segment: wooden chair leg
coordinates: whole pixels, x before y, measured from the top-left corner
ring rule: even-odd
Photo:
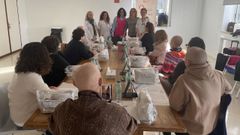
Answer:
[[[234,90],[237,84],[237,82],[236,80],[233,86],[231,94],[232,93],[233,93]]]
[[[236,98],[238,98],[240,93],[240,88],[239,88],[236,95]]]

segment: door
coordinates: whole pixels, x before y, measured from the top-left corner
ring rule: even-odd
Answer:
[[[2,56],[10,53],[10,45],[9,43],[8,28],[6,16],[6,10],[4,2],[4,0],[0,0],[0,56]]]
[[[7,14],[9,29],[9,36],[10,40],[11,52],[13,52],[20,49],[22,45],[21,45],[20,28],[18,12],[17,0],[5,0],[6,4]]]

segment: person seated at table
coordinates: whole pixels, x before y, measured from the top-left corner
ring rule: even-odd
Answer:
[[[141,37],[142,47],[145,47],[146,49],[146,55],[148,55],[148,53],[153,51],[154,34],[154,27],[152,23],[151,22],[147,22],[145,29],[145,32],[142,38]]]
[[[52,66],[51,71],[47,74],[42,76],[44,82],[48,84],[48,86],[59,86],[63,80],[64,80],[66,76],[65,71],[65,69],[69,64],[58,51],[58,47],[60,43],[58,39],[54,36],[45,36],[41,42],[47,49],[49,53],[52,60]]]
[[[183,122],[186,127],[189,134],[200,135],[206,135],[210,133],[215,127],[217,121],[219,110],[220,105],[221,97],[224,93],[229,93],[232,88],[228,81],[224,77],[223,73],[217,70],[212,69],[210,65],[207,61],[207,56],[206,51],[198,47],[192,47],[187,49],[187,53],[185,59],[186,69],[184,73],[178,78],[173,87],[170,93],[169,97],[170,107],[175,111],[179,112],[181,118]]]
[[[41,76],[46,74],[50,71],[51,67],[51,58],[49,57],[49,53],[45,46],[41,43],[37,42],[33,42],[25,45],[20,53],[20,55],[17,61],[15,68],[15,73],[9,85],[8,90],[10,113],[11,118],[16,125],[22,128],[24,124],[38,108],[38,104],[36,95],[36,91],[39,90],[49,90],[48,84],[44,83],[44,82]]]
[[[182,61],[178,63],[175,68],[173,72],[173,74],[172,72],[168,78],[161,77],[160,80],[161,83],[167,95],[169,95],[171,89],[173,85],[179,76],[184,73],[184,72],[186,68],[184,61]],[[201,38],[197,37],[193,37],[189,42],[187,45],[188,49],[190,47],[197,47],[201,48],[205,50],[205,44],[203,40]]]
[[[108,102],[101,98],[101,89],[102,81],[101,74],[97,66],[91,63],[85,63],[76,70],[73,74],[73,78],[74,84],[78,89],[79,91],[77,100],[68,99],[64,102],[56,107],[55,111],[51,116],[49,122],[50,131],[55,135],[117,135],[130,135],[134,133],[137,127],[137,123],[135,119],[129,115],[127,111],[122,107],[117,104]]]
[[[168,36],[166,32],[163,30],[159,30],[155,33],[154,38],[154,48],[153,52],[149,54],[150,59],[151,63],[151,64],[156,65],[162,65],[164,62],[165,57],[166,53],[166,49],[168,40]]]
[[[84,30],[82,28],[78,27],[72,33],[72,39],[68,44],[63,53],[63,54],[65,58],[71,65],[75,65],[79,63],[83,60],[89,59],[90,58],[94,56],[94,53],[92,52],[80,41],[81,39],[85,34]]]
[[[177,35],[178,36],[175,36],[171,39],[170,44],[171,48],[169,53],[168,51],[166,54],[165,60],[163,66],[161,70],[161,72],[166,73],[172,73],[174,70],[176,66],[179,62],[183,61],[183,60],[185,56],[185,51],[182,50],[181,46],[183,39],[182,41],[182,37]]]

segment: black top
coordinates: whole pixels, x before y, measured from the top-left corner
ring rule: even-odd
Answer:
[[[68,44],[66,48],[63,53],[63,54],[65,58],[71,65],[75,65],[81,62],[81,60],[89,59],[89,58],[93,57],[93,53],[89,51],[83,43],[77,40],[73,39],[72,39]]]
[[[171,84],[173,85],[179,76],[184,73],[184,72],[186,68],[184,61],[180,61],[182,62],[179,62],[173,72],[169,77],[168,79]]]
[[[63,80],[64,80],[66,76],[65,72],[65,68],[70,64],[58,53],[53,53],[55,54],[51,54],[50,56],[52,60],[53,64],[50,72],[46,75],[42,76],[43,79],[45,83],[49,86],[56,86],[60,85]]]
[[[154,35],[150,33],[145,33],[143,37],[141,38],[142,46],[143,47],[147,48],[146,49],[146,54],[147,54],[152,51],[153,51],[153,45],[154,39]]]

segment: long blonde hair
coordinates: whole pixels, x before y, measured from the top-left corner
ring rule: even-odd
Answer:
[[[131,13],[134,12],[136,12],[135,17],[136,19],[137,17],[137,12],[136,8],[132,8],[130,9],[129,18],[131,17]]]

